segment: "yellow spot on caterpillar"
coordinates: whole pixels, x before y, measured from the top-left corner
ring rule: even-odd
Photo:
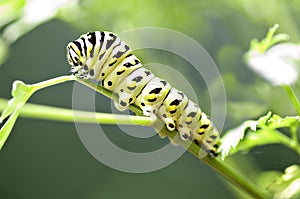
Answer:
[[[169,111],[175,111],[176,109],[176,105],[173,105],[169,107]]]
[[[205,131],[205,129],[199,128],[198,130],[198,134],[203,134]]]
[[[147,97],[148,101],[149,99],[152,100],[155,98],[156,98],[156,94],[152,93],[154,94],[149,94]]]
[[[128,87],[135,87],[136,86],[136,82],[131,82]]]
[[[185,122],[189,123],[190,122],[192,121],[192,117],[186,117]]]
[[[197,134],[194,134],[193,136],[193,140],[194,139],[201,143],[203,140],[202,136]]]

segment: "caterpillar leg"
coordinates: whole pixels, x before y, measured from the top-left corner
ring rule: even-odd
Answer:
[[[188,98],[180,91],[174,88],[172,88],[165,99],[164,100],[162,104],[159,108],[157,113],[160,118],[164,121],[169,131],[174,131],[176,128],[176,124],[178,119],[187,103],[188,103]],[[184,139],[184,136],[181,137]]]
[[[198,124],[193,130],[193,134],[192,136],[193,138],[204,151],[210,154],[210,156],[215,157],[217,156],[217,149],[219,137],[219,134],[217,130],[210,121],[205,113],[202,113],[201,116],[200,120]]]
[[[199,107],[193,102],[190,100],[188,100],[181,113],[178,119],[176,126],[176,128],[178,131],[182,140],[186,140],[191,138],[192,134],[192,130],[198,123],[201,115],[201,111]]]

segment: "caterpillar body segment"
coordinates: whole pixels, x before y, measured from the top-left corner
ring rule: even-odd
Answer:
[[[147,116],[151,116],[149,115],[154,114],[156,115],[158,109],[161,105],[169,93],[171,89],[171,85],[168,82],[157,77],[155,77],[145,85],[145,86],[141,92],[138,96],[135,103],[137,105],[142,109],[144,115]]]
[[[219,133],[206,114],[202,112],[198,105],[192,101],[182,92],[174,88],[166,81],[157,77],[149,70],[143,67],[140,61],[132,52],[128,45],[118,37],[110,32],[95,31],[84,34],[74,41],[67,44],[67,59],[72,69],[69,71],[80,78],[96,80],[104,87],[114,93],[118,96],[118,100],[114,102],[116,108],[122,111],[127,109],[130,104],[135,104],[140,107],[145,116],[158,117],[165,123],[168,130],[173,131],[176,129],[179,133],[181,140],[186,141],[190,140],[194,142],[202,148],[202,152],[208,153],[212,157],[217,156],[217,148],[219,140]]]
[[[128,109],[129,105],[134,103],[136,100],[137,95],[139,94],[147,83],[155,77],[155,75],[150,71],[142,67],[134,71],[129,75],[128,75],[126,79],[117,86],[117,87],[112,91],[118,95],[118,101],[114,102],[116,108],[121,111]]]
[[[159,118],[163,120],[167,127],[169,131],[172,131],[176,129],[176,125],[177,121],[183,110],[188,102],[188,100],[187,96],[180,91],[172,87],[169,93],[158,110],[158,114]],[[188,138],[189,137],[184,135],[180,137],[184,140],[187,140]]]
[[[142,67],[142,65],[138,59],[134,55],[130,54],[132,56],[127,56],[126,59],[125,59],[116,66],[114,68],[110,73],[106,73],[106,79],[105,77],[102,81],[102,86],[111,91],[113,91],[116,86],[117,86],[128,77],[128,75],[137,69],[141,67]]]

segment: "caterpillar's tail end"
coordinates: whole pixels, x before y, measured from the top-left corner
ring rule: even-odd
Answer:
[[[208,154],[211,159],[212,157],[212,159],[217,157],[218,155],[218,144],[211,145],[198,140],[194,139],[194,143],[200,147],[200,152],[199,150],[198,156],[201,158],[207,156]]]
[[[212,158],[216,158],[218,155],[218,154],[217,150],[212,150],[209,152],[209,156]]]
[[[213,159],[217,157],[218,155],[218,153],[216,149],[206,150],[208,149],[201,148],[198,155],[201,159],[202,158],[208,155],[211,159]]]
[[[216,158],[218,155],[219,154],[218,149],[219,145],[218,144],[214,144],[212,149],[209,150],[208,153],[211,158]]]

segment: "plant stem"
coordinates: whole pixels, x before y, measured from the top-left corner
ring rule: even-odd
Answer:
[[[296,147],[297,147],[297,151],[300,156],[300,149],[298,137],[298,129],[299,121],[295,126],[295,127],[290,128],[291,133],[291,137],[294,142]]]
[[[224,177],[229,181],[235,185],[239,187],[250,195],[254,198],[259,199],[263,199],[270,198],[270,195],[264,190],[254,184],[245,177],[247,176],[241,175],[238,171],[234,170],[228,165],[219,159],[215,159],[213,160],[208,157],[206,157],[201,160],[204,162]]]
[[[230,167],[231,166],[227,164],[219,158],[215,158],[213,159],[208,156],[203,157],[205,158],[201,158],[201,160],[224,177],[229,181],[250,195],[254,198],[259,199],[263,199],[270,198],[270,195],[264,190],[252,183],[249,179]],[[188,151],[198,158],[199,158],[199,150],[200,150],[199,146],[193,143],[188,147]]]
[[[276,134],[276,138],[280,141],[280,143],[293,150],[299,155],[300,155],[300,148],[298,143],[297,140],[291,139],[287,136],[283,134],[277,130],[273,130],[269,132],[275,134]]]
[[[67,81],[72,81],[78,79],[75,76],[71,75],[64,75],[66,76],[62,76],[55,78],[54,78],[47,80],[37,83],[30,85],[34,91],[38,91],[37,90],[41,89],[54,85],[66,82]]]
[[[292,87],[288,85],[284,85],[283,87],[285,90],[290,100],[297,112],[300,117],[300,104],[292,88],[290,88]]]
[[[97,113],[61,108],[47,106],[27,103],[23,107],[20,116],[23,117],[37,119],[68,122],[96,123],[103,124],[115,124],[132,125],[151,126],[152,122],[149,117],[139,116],[134,116],[117,114]],[[8,101],[8,100],[0,98],[0,111],[3,111]]]

